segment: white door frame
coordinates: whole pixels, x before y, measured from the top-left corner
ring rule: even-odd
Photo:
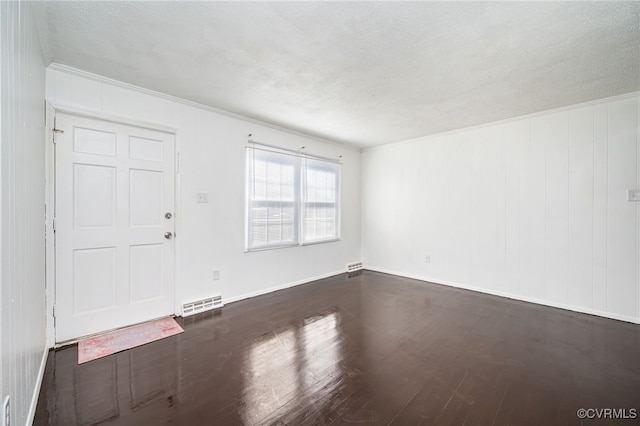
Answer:
[[[182,313],[181,284],[181,243],[182,239],[180,165],[180,130],[175,128],[147,122],[71,108],[66,106],[53,104],[46,100],[45,153],[45,173],[46,181],[45,204],[46,213],[45,226],[45,252],[46,274],[45,278],[46,296],[46,339],[47,347],[52,348],[56,346],[55,339],[55,280],[56,272],[55,249],[55,234],[53,230],[55,207],[55,146],[53,142],[54,138],[54,120],[56,113],[61,113],[154,130],[173,134],[175,139],[174,152],[175,232],[174,305],[174,314],[179,317]],[[73,342],[64,342],[68,344]]]

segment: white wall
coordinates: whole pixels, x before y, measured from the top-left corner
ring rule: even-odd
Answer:
[[[1,181],[1,261],[0,322],[1,396],[3,401],[8,394],[11,398],[12,425],[30,424],[34,413],[46,355],[45,329],[44,200],[44,93],[45,65],[30,8],[23,2],[0,2],[1,78],[0,92],[1,96],[0,111],[1,144],[0,155]]]
[[[47,100],[55,105],[162,125],[178,129],[178,142],[180,146],[180,165],[179,186],[181,194],[177,219],[182,224],[176,235],[180,253],[182,302],[188,302],[221,292],[226,302],[261,293],[273,288],[285,286],[344,271],[346,263],[360,260],[360,214],[359,203],[360,155],[358,151],[223,115],[166,98],[132,89],[96,76],[89,76],[50,67],[47,71]],[[342,240],[338,242],[291,248],[245,253],[245,149],[249,132],[258,141],[296,149],[306,145],[306,151],[329,157],[343,156],[342,179]],[[196,199],[197,192],[208,192],[209,204],[197,204]],[[212,281],[213,269],[220,271],[220,281]]]
[[[362,256],[367,268],[630,321],[640,322],[640,203],[626,202],[626,189],[640,188],[640,126],[639,97],[635,94],[628,96],[430,137],[421,138],[368,150],[362,154]],[[425,263],[426,255],[431,256],[431,263]]]

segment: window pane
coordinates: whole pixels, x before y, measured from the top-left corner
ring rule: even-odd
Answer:
[[[251,214],[252,218],[251,227],[250,225],[251,236],[250,237],[255,245],[262,245],[266,244],[267,240],[267,225],[266,227],[267,209],[265,208],[254,208]]]
[[[248,175],[248,219],[247,246],[248,250],[297,244],[297,196],[299,185],[299,159],[292,156],[253,149],[248,149],[247,157]]]
[[[292,206],[282,207],[282,219],[281,223],[282,229],[282,241],[295,242],[296,238],[295,221],[294,207]]]
[[[282,165],[281,176],[281,200],[293,202],[295,198],[295,191],[296,171],[294,165]]]
[[[256,161],[254,170],[253,191],[253,198],[259,200],[266,200],[266,175],[267,163],[263,161]]]
[[[339,235],[337,227],[338,219],[338,201],[339,195],[338,188],[340,164],[317,160],[305,159],[303,172],[304,178],[303,190],[304,194],[303,215],[303,243],[317,242],[336,239]]]

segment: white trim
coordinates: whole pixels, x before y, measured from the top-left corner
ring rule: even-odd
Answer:
[[[273,246],[259,247],[253,248],[245,247],[244,253],[249,253],[260,252],[264,251],[282,249],[299,247],[302,246],[298,243],[295,243],[291,244]],[[245,234],[248,234],[248,225],[246,228]],[[246,221],[248,222],[248,218]]]
[[[363,269],[371,271],[408,278],[439,285],[443,285],[506,298],[555,308],[607,318],[636,324],[640,324],[640,318],[635,318],[630,316],[620,315],[608,312],[580,307],[568,304],[554,302],[540,299],[517,295],[510,293],[491,290],[450,281],[435,279],[429,277],[412,274],[408,274],[381,268],[377,268],[365,265]]]
[[[504,124],[524,119],[529,119],[547,114],[561,112],[570,110],[633,97],[640,96],[640,91],[632,92],[560,107],[523,115],[461,128],[439,133],[432,134],[391,142],[369,147],[358,147],[345,143],[341,143],[285,127],[216,108],[178,97],[109,78],[55,62],[51,62],[48,67],[50,69],[104,83],[156,97],[168,100],[228,117],[282,131],[294,135],[311,139],[357,152],[363,152],[387,146],[420,140],[426,140],[437,137],[454,134],[470,130],[475,130],[494,125]]]
[[[55,344],[55,332],[53,312],[55,301],[55,236],[53,230],[53,221],[55,210],[55,146],[53,142],[54,135],[53,130],[53,124],[55,117],[55,110],[50,102],[46,101],[45,105],[46,123],[44,131],[45,155],[45,210],[46,214],[45,227],[45,300],[46,336],[46,347],[51,349]]]
[[[308,283],[314,281],[323,279],[339,275],[345,274],[345,270],[341,270],[319,275],[314,277],[307,278],[297,281],[276,286],[247,293],[238,296],[234,296],[223,300],[225,305],[242,300],[266,294],[277,291]]]
[[[360,152],[360,148],[326,139],[306,133],[287,128],[276,124],[248,117],[178,97],[109,78],[55,62],[51,62],[48,67],[50,69],[85,78],[102,83],[104,83],[156,97],[175,102],[231,118],[285,132],[294,135],[310,139],[351,150],[356,152]]]
[[[395,145],[416,142],[422,142],[441,137],[458,134],[464,132],[477,130],[493,126],[502,125],[522,120],[525,120],[556,113],[569,111],[590,106],[593,106],[630,98],[640,97],[640,92],[637,91],[605,98],[588,101],[581,103],[569,105],[552,109],[545,110],[534,113],[499,120],[466,127],[460,128],[438,133],[420,136],[413,138],[382,144],[370,147],[364,147],[359,151],[362,153]]]
[[[636,247],[636,251],[637,255],[636,260],[636,292],[637,304],[636,313],[640,319],[640,203],[636,203],[636,224],[637,228]],[[636,188],[640,189],[640,96],[639,96],[636,103],[637,114],[636,115],[636,181]]]
[[[182,198],[180,164],[179,166],[181,147],[181,131],[177,129],[174,133],[174,213],[174,261],[174,315],[179,316],[182,314],[182,273],[181,263],[183,229],[182,226]]]
[[[84,110],[60,104],[52,104],[53,107],[56,113],[62,113],[87,118],[100,120],[116,124],[120,124],[173,134],[177,133],[179,129],[154,123],[138,120],[133,120],[128,118]]]
[[[305,159],[309,159],[329,162],[331,163],[342,164],[342,154],[335,158],[313,154],[305,151],[305,147],[302,147],[298,150],[276,146],[276,145],[264,143],[249,138],[248,143],[251,144],[246,146],[247,149],[253,149],[285,155],[289,155]]]
[[[304,247],[305,246],[309,246],[327,243],[337,242],[341,241],[341,237],[336,237],[338,238],[334,238],[325,240],[312,241],[306,242],[302,242],[301,241],[300,246]]]
[[[34,420],[36,410],[45,371],[49,350],[49,348],[45,346],[38,373],[37,378],[28,412],[27,417],[26,425],[32,425]]]
[[[342,238],[333,238],[328,240],[315,241],[303,243],[299,243],[286,245],[272,246],[253,248],[245,248],[244,253],[250,253],[282,249],[299,247],[303,247],[317,245],[327,243],[340,242]],[[245,229],[245,234],[249,233]]]

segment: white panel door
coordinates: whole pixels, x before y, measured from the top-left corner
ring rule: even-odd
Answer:
[[[174,313],[174,223],[174,134],[93,119],[58,113],[56,117],[56,128],[65,132],[56,134],[56,340],[60,342],[153,319]]]

